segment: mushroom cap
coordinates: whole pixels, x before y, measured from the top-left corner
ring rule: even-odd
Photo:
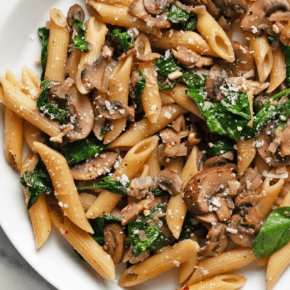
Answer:
[[[215,167],[203,171],[194,176],[189,182],[185,188],[184,196],[184,200],[191,213],[199,215],[209,213],[210,199],[217,194],[220,189],[224,190],[229,187],[228,182],[237,180],[232,171],[225,167]]]
[[[269,147],[272,142],[274,138],[274,132],[276,128],[277,127],[271,122],[266,126],[264,127],[259,135],[256,140],[262,145],[261,147],[257,148],[257,150],[259,154],[269,165],[274,167],[285,166],[290,164],[290,156],[281,157],[277,150],[274,154],[270,150],[269,152]],[[267,132],[271,132],[268,135]]]
[[[156,185],[161,187],[162,189],[166,191],[171,195],[176,195],[182,192],[183,187],[183,183],[179,175],[171,170],[166,169],[161,171],[156,175],[155,180]]]
[[[108,253],[112,258],[115,264],[117,264],[121,262],[125,253],[126,237],[126,236],[123,229],[121,225],[117,224],[110,224],[105,227],[104,232],[104,243],[107,247],[107,251]]]
[[[144,5],[146,9],[150,14],[157,15],[161,14],[165,9],[166,8],[168,3],[169,3],[169,0],[144,0]]]
[[[72,176],[75,180],[92,180],[98,177],[98,176],[106,174],[116,162],[118,155],[118,153],[105,151],[100,154],[100,155],[96,157],[90,158],[81,163],[76,165],[76,166],[70,168],[70,172]]]
[[[84,11],[80,5],[76,4],[72,6],[71,6],[68,12],[67,17],[67,22],[70,27],[74,26],[73,25],[73,21],[76,20],[81,20],[79,21],[83,22],[85,18],[85,14]]]
[[[74,141],[81,140],[87,137],[92,130],[94,122],[94,114],[92,105],[90,99],[88,95],[84,95],[79,92],[76,85],[72,85],[67,95],[66,96],[68,108],[69,112],[70,112],[72,124],[74,125],[74,129],[68,132],[66,136],[68,137],[70,141]]]
[[[213,0],[213,1],[215,4],[226,17],[232,18],[236,18],[247,10],[248,6],[246,0],[226,0],[228,1],[220,0]]]

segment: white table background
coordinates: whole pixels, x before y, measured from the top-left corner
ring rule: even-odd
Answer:
[[[22,257],[11,243],[0,226],[0,290],[38,290],[38,289],[45,290],[57,290],[52,286],[35,271]]]

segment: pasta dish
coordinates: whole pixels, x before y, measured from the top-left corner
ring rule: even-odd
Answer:
[[[246,282],[246,278],[229,272],[243,267],[256,260],[266,268],[266,288],[271,290],[290,262],[290,106],[290,1],[283,0],[87,0],[88,16],[78,4],[71,6],[67,12],[51,7],[46,25],[37,30],[43,48],[35,61],[43,70],[40,76],[26,66],[21,67],[21,82],[10,69],[0,79],[0,100],[5,107],[5,157],[14,170],[19,172],[37,250],[44,246],[53,225],[72,246],[76,259],[84,260],[102,276],[109,280],[115,280],[115,264],[125,263],[127,267],[118,281],[119,287],[128,287],[139,284],[178,266],[180,290],[231,290],[240,289]],[[23,149],[25,141],[30,149],[25,157]]]

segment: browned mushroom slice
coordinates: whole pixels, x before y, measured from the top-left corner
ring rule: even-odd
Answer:
[[[257,148],[257,150],[260,156],[265,160],[268,165],[275,167],[289,165],[290,161],[290,156],[287,156],[283,157],[280,155],[278,150],[274,153],[269,150],[269,145],[273,142],[274,138],[274,133],[278,125],[274,125],[271,121],[268,125],[263,128],[260,134],[257,138],[257,142],[262,145],[260,146],[262,147]]]
[[[184,115],[182,115],[178,117],[172,124],[172,128],[177,132],[183,131],[186,130],[186,124]]]
[[[200,68],[204,66],[208,66],[213,64],[213,62],[212,58],[206,57],[201,56],[196,53],[193,51],[183,46],[178,46],[176,50],[175,49],[171,49],[172,52],[175,58],[184,66],[189,69],[190,68],[196,67]]]
[[[127,261],[125,262],[129,261],[130,264],[136,264],[140,262],[145,260],[146,259],[150,256],[150,252],[147,250],[146,250],[136,257],[134,257],[132,250],[132,248],[130,248],[128,252],[126,254],[123,261],[123,262]]]
[[[242,224],[242,217],[236,214],[232,216],[230,224],[228,225],[227,232],[228,235],[234,244],[244,247],[252,247],[253,242],[255,238],[255,230],[247,226]]]
[[[155,180],[156,185],[160,187],[171,195],[176,195],[182,192],[183,187],[183,183],[179,175],[178,174],[167,169],[161,171],[156,175]]]
[[[138,199],[144,198],[149,191],[150,189],[154,187],[154,183],[151,177],[149,175],[148,177],[142,178],[143,177],[133,179],[130,184],[130,186],[127,191],[127,194]]]
[[[194,176],[189,182],[185,188],[184,198],[185,202],[191,213],[199,215],[201,214],[205,214],[210,212],[210,207],[211,199],[220,192],[225,191],[228,187],[228,181],[236,181],[236,178],[231,170],[225,167],[218,167],[209,169],[203,171]]]
[[[275,134],[276,138],[279,138],[280,136],[281,144],[280,149],[280,153],[281,157],[289,156],[290,154],[290,125],[286,126],[282,132],[278,129],[276,129]]]
[[[93,127],[94,121],[94,115],[93,110],[90,99],[88,95],[84,95],[80,93],[74,84],[70,89],[68,94],[66,96],[68,109],[71,116],[71,122],[74,126],[74,129],[66,134],[70,141],[75,141],[83,139],[87,137],[91,131]]]
[[[243,31],[252,32],[258,36],[262,36],[264,30],[271,35],[276,34],[272,30],[272,22],[267,18],[274,12],[279,10],[286,11],[290,11],[290,3],[286,0],[257,0],[250,6],[246,13],[241,22],[241,27]]]
[[[222,100],[225,94],[221,88],[225,85],[228,75],[226,71],[223,67],[218,64],[215,64],[210,70],[209,74],[206,78],[205,86],[205,90],[209,99],[213,101],[218,101]]]
[[[164,29],[169,28],[171,27],[171,23],[167,18],[168,9],[167,8],[167,4],[170,1],[166,1],[166,4],[165,9],[163,9],[161,14],[159,14],[155,17],[152,16],[146,9],[144,5],[144,0],[134,0],[131,4],[128,11],[131,15],[135,16],[140,19],[144,21],[149,25],[160,29]],[[149,8],[149,4],[145,4],[148,6]]]
[[[93,157],[86,160],[85,161],[70,168],[70,172],[72,176],[75,180],[92,180],[98,177],[98,176],[103,175],[110,171],[110,170],[115,163],[117,159],[118,155],[118,153],[114,152],[103,152],[97,157]]]
[[[259,188],[262,183],[262,178],[260,173],[259,173],[257,168],[248,168],[245,173],[243,177],[240,181],[240,188],[238,189],[238,193],[240,193],[244,191],[249,191],[254,192]]]
[[[85,64],[84,69],[81,73],[81,78],[82,82],[86,88],[88,90],[92,90],[93,88],[100,89],[102,88],[102,82],[106,67],[108,63],[108,59],[105,59],[101,54],[100,57],[91,65]]]
[[[205,161],[203,168],[205,170],[210,168],[219,167],[229,167],[227,166],[231,163],[230,162],[229,160],[233,160],[233,154],[231,151],[231,154],[225,154],[218,156],[210,158],[209,159]],[[230,153],[229,151],[228,153]]]
[[[67,78],[63,83],[53,82],[51,82],[50,87],[49,94],[53,97],[57,97],[62,99],[66,98],[65,97],[69,92],[72,86],[75,82],[72,78]]]
[[[67,17],[67,22],[70,27],[74,26],[73,25],[73,21],[75,20],[78,20],[82,22],[84,22],[85,16],[85,14],[81,6],[77,4],[76,4],[72,6],[71,6],[68,12]]]
[[[210,213],[203,215],[195,215],[196,218],[202,222],[207,223],[218,223],[219,220],[216,214],[211,212],[212,213]]]
[[[132,203],[128,204],[125,208],[123,208],[121,212],[122,216],[122,225],[125,225],[130,222],[136,219],[137,215],[138,215],[145,210],[151,210],[157,203],[156,204],[155,200],[149,199],[144,199],[137,203]]]
[[[110,224],[105,227],[104,232],[104,244],[107,249],[108,254],[110,255],[113,260],[115,264],[117,264],[121,262],[125,253],[126,237],[126,236],[122,228],[123,227],[118,224]]]
[[[223,224],[217,224],[213,226],[212,226],[209,231],[207,235],[208,240],[205,245],[199,250],[199,254],[203,256],[215,256],[220,254],[225,251],[229,243],[227,235],[225,234],[226,226]]]
[[[215,211],[218,217],[219,221],[223,222],[231,218],[231,212],[226,201],[221,197],[217,196],[218,197],[214,197],[212,203],[215,205],[216,209]]]
[[[238,76],[236,77],[242,76],[247,73],[251,71],[255,72],[256,68],[253,57],[248,46],[236,41],[231,41],[235,56],[235,61],[231,63],[226,61],[220,60],[219,63],[227,72],[229,76]]]
[[[116,100],[110,102],[101,98],[96,98],[95,101],[97,113],[102,116],[102,118],[110,120],[116,120],[129,116],[129,117],[132,121],[134,118],[135,111],[133,106],[130,106],[130,107],[123,102]]]
[[[157,15],[161,14],[166,8],[169,1],[167,0],[144,0],[144,5],[146,9],[150,14]]]
[[[246,11],[248,7],[246,0],[226,0],[228,1],[220,0],[213,0],[213,1],[215,4],[224,15],[229,18],[236,18],[238,17]]]

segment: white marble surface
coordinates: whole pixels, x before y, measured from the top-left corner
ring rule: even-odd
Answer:
[[[38,274],[22,257],[11,243],[0,226],[0,289],[3,290],[39,290],[57,290]]]

